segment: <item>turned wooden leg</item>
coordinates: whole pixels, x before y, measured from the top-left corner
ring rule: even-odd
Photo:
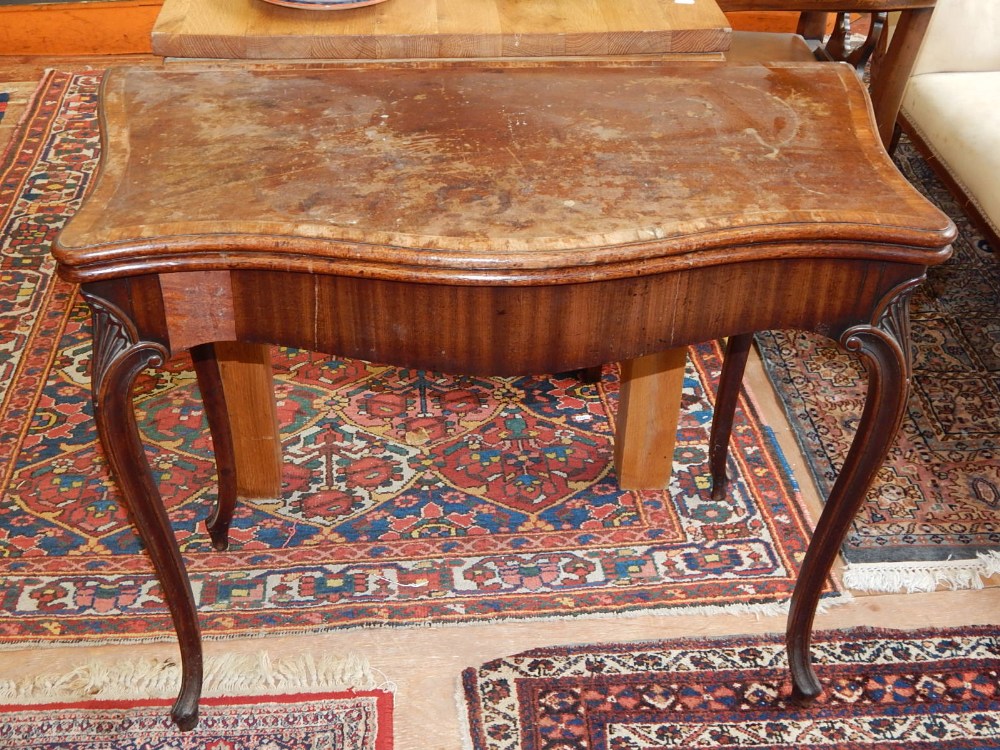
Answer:
[[[621,384],[615,443],[615,465],[620,486],[624,489],[663,489],[668,485],[671,474],[687,351],[686,347],[672,349],[621,363]]]
[[[709,444],[710,471],[713,483],[712,499],[717,502],[725,499],[728,487],[727,464],[729,446],[734,418],[746,366],[753,339],[753,333],[731,336],[728,340],[713,415]]]
[[[810,662],[810,640],[812,627],[821,591],[853,519],[890,448],[904,414],[909,382],[908,300],[915,282],[902,287],[882,305],[873,325],[854,327],[843,333],[840,343],[861,356],[868,373],[868,393],[858,429],[841,471],[829,495],[806,554],[793,595],[787,624],[786,641],[794,688],[793,697],[800,701],[809,701],[819,695],[822,689]]]
[[[212,436],[218,475],[218,494],[216,506],[207,524],[213,546],[220,551],[228,548],[228,532],[238,498],[276,498],[281,493],[281,457],[269,346],[228,341],[193,347],[191,351]]]
[[[162,364],[167,355],[163,346],[154,342],[140,341],[135,327],[126,315],[112,303],[85,291],[84,295],[93,313],[94,349],[92,368],[93,401],[97,430],[113,474],[134,524],[150,556],[178,637],[182,667],[181,689],[170,714],[181,730],[192,729],[197,722],[203,674],[203,663],[199,628],[195,603],[190,584],[171,524],[158,489],[152,477],[135,418],[132,392],[136,377],[146,367]]]

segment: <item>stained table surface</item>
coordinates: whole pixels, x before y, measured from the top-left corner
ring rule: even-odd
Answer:
[[[938,248],[950,226],[898,173],[873,137],[865,94],[847,66],[685,64],[676,66],[367,68],[344,70],[116,70],[105,84],[105,159],[95,193],[59,240],[58,260],[81,273],[125,261],[152,263],[194,254],[236,249],[283,264],[315,258],[469,273],[632,264],[715,248],[815,237]],[[245,260],[231,253],[218,259],[220,269]]]

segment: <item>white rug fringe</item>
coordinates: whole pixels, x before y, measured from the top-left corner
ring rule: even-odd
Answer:
[[[843,573],[843,583],[847,588],[859,591],[886,593],[910,593],[931,592],[943,587],[954,589],[980,589],[984,587],[984,579],[1000,573],[1000,551],[991,551],[979,554],[977,558],[958,560],[864,564],[848,564]]]
[[[329,691],[392,689],[379,681],[365,658],[354,654],[343,656],[324,655],[318,659],[309,654],[272,658],[264,651],[254,654],[233,654],[206,658],[203,694],[209,696],[263,695]],[[180,685],[180,662],[174,658],[144,658],[114,662],[87,661],[68,673],[39,675],[21,680],[0,679],[0,703],[17,704],[88,700],[103,700],[155,698],[173,698]]]

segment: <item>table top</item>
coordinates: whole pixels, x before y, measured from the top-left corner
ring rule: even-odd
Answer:
[[[392,0],[376,5],[336,11],[301,10],[276,6],[260,0],[166,0],[152,32],[153,52],[167,57],[241,59],[357,59],[472,58],[629,55],[677,53],[722,53],[730,46],[729,22],[713,0],[611,0]]]
[[[465,279],[556,270],[583,278],[599,265],[604,273],[628,273],[687,254],[718,250],[767,243],[807,243],[815,239],[845,243],[844,252],[862,252],[849,243],[882,243],[930,262],[911,247],[940,248],[948,243],[955,227],[899,174],[877,141],[863,88],[849,67],[822,63],[755,65],[715,64],[494,66],[471,64],[323,69],[282,66],[207,69],[117,69],[108,74],[102,96],[105,151],[97,186],[58,240],[57,259],[80,278],[135,274],[140,269],[248,266],[313,269],[321,262],[366,273],[462,274]]]

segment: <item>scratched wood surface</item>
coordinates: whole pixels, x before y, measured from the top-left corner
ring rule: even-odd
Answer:
[[[336,265],[335,273],[435,279],[458,276],[501,283],[532,274],[633,274],[640,263],[688,263],[667,256],[817,237],[935,247],[946,221],[899,175],[875,139],[864,91],[849,68],[826,64],[744,65],[677,63],[672,65],[500,67],[470,65],[368,67],[332,70],[286,67],[191,70],[127,68],[110,73],[103,92],[108,147],[97,189],[60,239],[57,259],[83,277],[107,276],[115,266],[173,267],[181,257],[197,258],[198,268],[256,267],[313,270],[320,264]]]
[[[471,58],[554,56],[588,56],[725,51],[729,44],[729,23],[713,0],[696,0],[691,4],[665,0],[467,0],[390,0],[379,5],[336,11],[307,11],[282,7],[258,0],[166,0],[152,32],[153,51],[166,57],[242,59],[316,59]]]

